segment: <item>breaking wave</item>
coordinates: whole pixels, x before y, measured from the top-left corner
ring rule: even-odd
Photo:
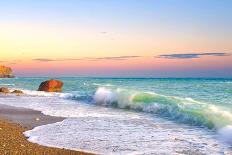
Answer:
[[[97,105],[111,106],[126,109],[130,109],[145,112],[151,113],[155,113],[163,116],[167,116],[169,118],[195,125],[205,126],[209,128],[221,128],[232,124],[232,112],[220,106],[206,103],[197,101],[191,98],[184,98],[172,96],[167,96],[150,92],[145,92],[131,91],[123,89],[117,89],[113,90],[108,88],[101,87],[97,89],[97,90],[94,96],[94,100]]]
[[[150,92],[146,92],[130,91],[122,89],[111,90],[107,88],[101,87],[97,89],[97,90],[94,96],[95,103],[98,105],[111,106],[126,109],[131,109],[139,111],[151,113],[155,113],[175,120],[193,125],[196,125],[210,128],[211,129],[216,129],[220,136],[221,140],[231,145],[232,145],[232,112],[224,107],[220,106],[197,101],[191,98],[184,98],[173,96],[167,96]]]

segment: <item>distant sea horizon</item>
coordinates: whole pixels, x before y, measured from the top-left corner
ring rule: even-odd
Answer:
[[[15,75],[15,78],[117,78],[115,79],[120,78],[131,79],[135,78],[142,79],[231,79],[232,77],[232,76],[224,77],[217,76],[213,77],[203,77],[199,76],[198,78],[198,76],[194,77],[189,76],[183,77],[172,77],[174,76],[168,77],[164,77],[146,76],[142,77],[144,76],[19,76]]]

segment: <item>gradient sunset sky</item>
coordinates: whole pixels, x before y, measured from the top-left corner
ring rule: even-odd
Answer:
[[[126,77],[232,77],[232,0],[0,0],[0,64],[12,67],[17,76],[103,76]]]

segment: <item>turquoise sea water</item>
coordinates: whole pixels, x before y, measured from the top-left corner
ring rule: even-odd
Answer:
[[[126,153],[139,154],[150,154],[155,152],[167,154],[172,153],[180,154],[187,150],[204,154],[210,153],[217,154],[226,154],[230,149],[232,134],[232,79],[213,79],[201,78],[197,79],[185,78],[180,79],[168,78],[79,78],[55,78],[64,82],[63,93],[48,93],[36,91],[41,82],[51,78],[28,78],[0,79],[0,86],[6,86],[12,88],[23,89],[26,95],[19,97],[10,95],[6,97],[1,96],[0,103],[15,106],[19,106],[39,110],[45,114],[50,115],[67,117],[67,119],[60,123],[36,128],[25,133],[31,141],[45,145],[49,145],[74,149],[82,149],[106,154],[110,153],[115,154],[122,154]],[[51,138],[52,132],[49,136],[43,133],[53,129],[55,131],[59,130],[62,138],[62,143],[57,139]],[[98,140],[91,138],[99,136],[100,129],[107,132]],[[166,139],[168,133],[172,137],[181,138],[182,141]],[[80,137],[74,140],[66,137],[71,134]],[[93,131],[89,129],[92,125],[100,127]],[[127,143],[138,143],[135,147]],[[83,139],[89,139],[89,141],[82,143]],[[63,126],[70,126],[69,130]],[[119,136],[117,131],[122,131]],[[92,137],[88,137],[91,131]],[[177,144],[184,147],[176,147]],[[160,140],[156,141],[155,136]],[[171,151],[167,148],[174,148]],[[142,148],[147,151],[141,151]],[[88,147],[85,146],[88,142]],[[128,131],[134,131],[133,133]]]

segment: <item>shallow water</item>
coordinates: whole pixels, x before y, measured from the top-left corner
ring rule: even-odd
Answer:
[[[41,111],[47,115],[67,117],[64,121],[57,123],[38,127],[30,131],[24,132],[30,141],[49,146],[63,147],[76,150],[80,149],[107,154],[228,154],[232,153],[230,147],[230,142],[226,139],[232,135],[231,129],[232,121],[232,95],[230,90],[232,90],[232,79],[129,79],[107,78],[60,78],[65,84],[64,89],[64,93],[47,93],[34,91],[45,78],[19,78],[17,79],[1,79],[0,84],[7,85],[12,88],[19,88],[24,90],[27,95],[18,97],[11,95],[5,96],[1,95],[0,99],[0,103],[15,106],[23,107]]]

